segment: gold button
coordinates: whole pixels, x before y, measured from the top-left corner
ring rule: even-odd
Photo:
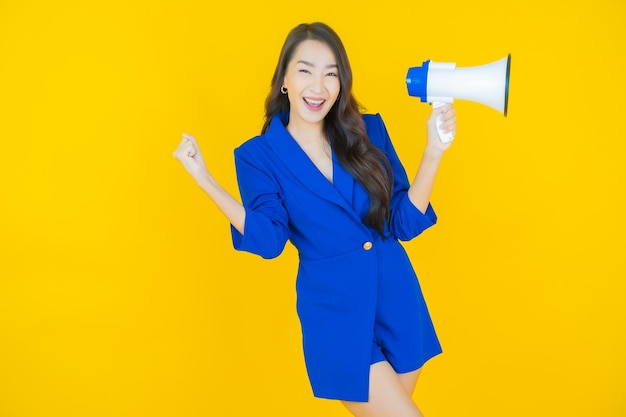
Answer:
[[[362,247],[363,247],[363,249],[368,251],[369,250],[371,249],[373,245],[372,242],[368,241],[364,243]]]

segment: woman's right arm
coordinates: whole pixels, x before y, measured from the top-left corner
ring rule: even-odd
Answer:
[[[174,152],[174,157],[179,160],[187,171],[194,179],[198,185],[212,200],[220,210],[228,219],[234,228],[243,235],[245,222],[246,213],[243,205],[222,187],[212,176],[207,168],[195,138],[191,135],[183,134],[183,138],[177,149]]]

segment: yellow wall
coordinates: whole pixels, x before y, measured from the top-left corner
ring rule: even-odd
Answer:
[[[232,250],[227,223],[171,156],[183,131],[196,135],[215,176],[237,194],[231,150],[259,131],[269,81],[286,32],[301,21],[324,20],[336,29],[346,44],[354,68],[356,97],[372,112],[381,112],[410,176],[415,171],[424,142],[424,123],[430,107],[407,95],[404,80],[407,69],[429,59],[473,67],[512,54],[509,117],[476,103],[458,102],[458,137],[443,163],[433,200],[440,223],[408,245],[446,352],[427,365],[415,396],[426,416],[626,416],[625,198],[625,137],[623,125],[625,11],[622,2],[606,0],[553,6],[544,1],[478,3],[454,0],[446,2],[222,2],[89,2],[1,0],[0,5],[0,416],[348,416],[338,403],[313,398],[305,375],[294,303],[295,250],[289,246],[282,257],[271,262]]]

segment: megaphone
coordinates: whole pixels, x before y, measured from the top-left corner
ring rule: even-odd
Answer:
[[[448,62],[433,62],[429,60],[425,61],[422,66],[409,68],[406,79],[406,83],[409,95],[420,97],[422,102],[431,102],[435,108],[453,102],[455,98],[479,102],[502,112],[506,118],[508,107],[509,85],[511,54],[507,56],[492,63],[473,67],[457,68],[456,63]],[[438,119],[437,126],[440,139],[445,143],[452,141],[453,133],[444,133],[439,126],[441,122]]]

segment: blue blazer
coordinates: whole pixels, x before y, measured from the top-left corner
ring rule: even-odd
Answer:
[[[288,113],[274,117],[266,133],[249,140],[234,151],[238,183],[246,215],[243,235],[231,226],[234,249],[252,252],[266,258],[278,257],[288,240],[298,249],[299,263],[296,281],[297,309],[302,329],[304,357],[314,396],[354,401],[367,401],[373,341],[382,346],[384,354],[397,372],[406,372],[420,368],[427,359],[441,352],[417,279],[406,253],[398,240],[410,240],[436,222],[436,216],[430,204],[425,214],[421,212],[409,201],[407,193],[410,184],[404,169],[397,156],[380,115],[362,115],[370,141],[384,152],[392,167],[394,178],[390,220],[385,229],[386,239],[382,239],[377,231],[363,223],[370,201],[367,191],[339,164],[333,153],[333,183],[327,180],[287,131]]]

